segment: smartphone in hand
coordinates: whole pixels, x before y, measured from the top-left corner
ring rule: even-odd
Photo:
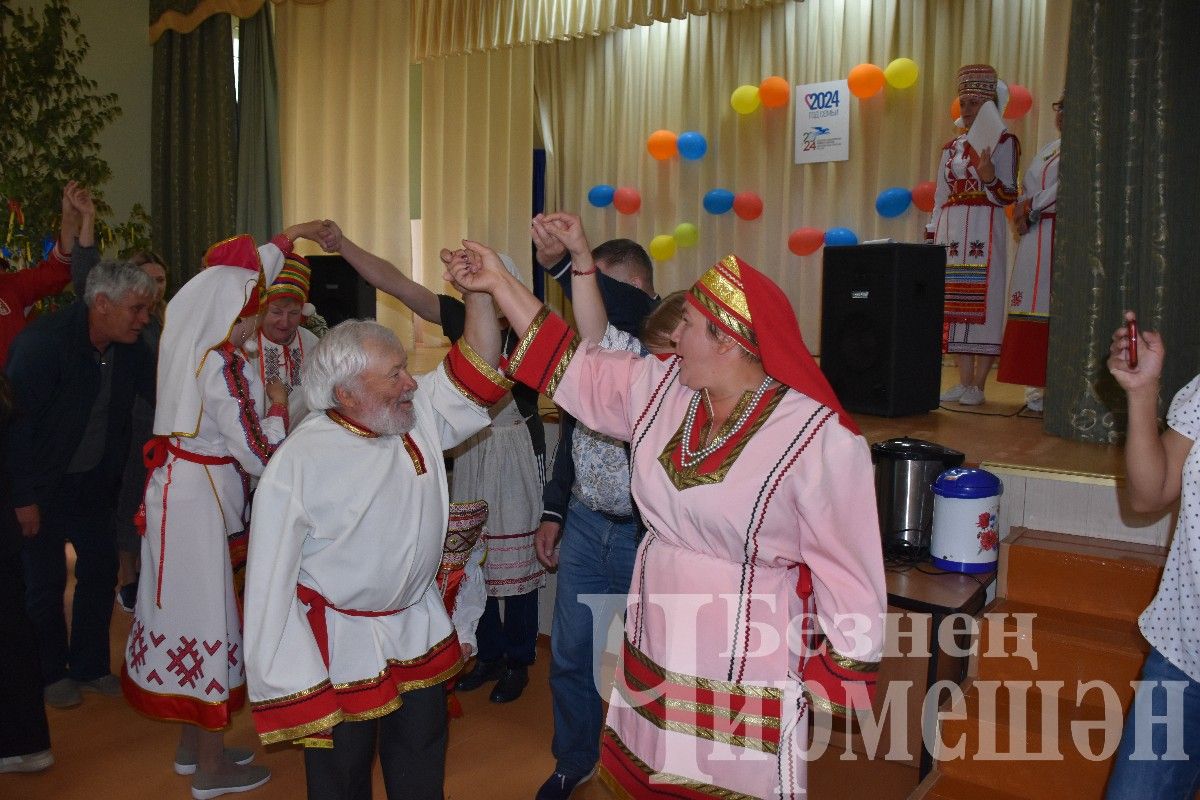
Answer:
[[[1127,362],[1130,369],[1135,369],[1138,364],[1138,326],[1136,318],[1126,320],[1126,325],[1128,340]]]

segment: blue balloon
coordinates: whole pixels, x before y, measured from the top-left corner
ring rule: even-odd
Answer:
[[[685,131],[678,136],[677,141],[677,150],[684,159],[695,160],[702,158],[707,153],[707,142],[704,136],[700,133],[696,131]]]
[[[716,215],[724,214],[731,210],[734,200],[734,195],[731,191],[721,188],[711,190],[704,195],[703,200],[703,206],[706,211],[711,214]]]
[[[855,245],[859,242],[857,236],[852,230],[842,227],[837,227],[826,230],[824,238],[824,242],[826,246],[840,246]]]
[[[592,186],[587,195],[589,203],[595,207],[600,208],[606,207],[612,203],[614,198],[615,190],[614,186],[603,184]]]
[[[878,213],[885,218],[892,218],[898,216],[906,211],[912,200],[911,190],[901,187],[891,187],[880,192],[875,202],[875,206]]]

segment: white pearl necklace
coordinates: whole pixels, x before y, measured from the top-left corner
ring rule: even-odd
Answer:
[[[705,447],[694,452],[689,448],[695,421],[703,391],[696,392],[690,402],[684,421],[680,461],[683,468],[692,468],[722,448],[747,422],[773,381],[768,375],[758,387],[736,422],[724,433],[716,437]]]

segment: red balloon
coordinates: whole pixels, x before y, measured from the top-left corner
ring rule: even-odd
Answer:
[[[790,235],[788,241],[789,250],[800,257],[813,253],[822,246],[824,237],[823,231],[809,227],[795,229]]]
[[[733,203],[733,210],[738,217],[744,220],[753,220],[758,218],[761,214],[763,210],[763,201],[755,192],[749,191],[736,193]]]
[[[927,212],[931,212],[934,208],[934,201],[936,186],[933,181],[927,181],[918,184],[912,188],[912,201],[915,206],[922,211]]]
[[[1033,100],[1031,92],[1025,87],[1017,84],[1010,84],[1009,89],[1009,102],[1003,114],[1004,119],[1017,119],[1025,115],[1032,108]]]
[[[639,192],[635,189],[631,187],[620,187],[614,192],[613,201],[613,205],[619,213],[627,215],[634,214],[640,209],[641,199]]]

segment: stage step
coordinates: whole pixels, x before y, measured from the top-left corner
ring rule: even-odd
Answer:
[[[1073,703],[1078,697],[1079,684],[1092,681],[1101,681],[1111,686],[1122,710],[1127,708],[1132,697],[1131,681],[1136,680],[1149,648],[1133,620],[1115,619],[1002,599],[995,602],[984,616],[977,653],[970,674],[981,680],[1063,682],[1062,695]],[[1082,703],[1102,708],[1110,696],[1100,689],[1092,689],[1083,696]],[[997,624],[1002,626],[1004,637],[994,630]]]
[[[1026,795],[1016,795],[1000,791],[992,787],[962,780],[956,777],[943,774],[938,770],[933,770],[910,796],[907,800],[1025,800]]]
[[[938,747],[965,744],[965,757],[939,759],[939,770],[947,776],[1025,798],[1088,800],[1102,797],[1112,760],[1093,761],[1080,751],[1080,744],[1092,754],[1102,752],[1106,744],[1114,750],[1119,739],[1123,718],[1117,707],[1106,714],[1103,709],[1077,705],[1020,682],[1002,684],[972,681],[966,687],[965,696],[942,711],[954,715],[941,720]]]
[[[1001,546],[998,594],[1011,600],[1038,606],[1056,608],[1113,619],[1135,621],[1154,596],[1166,557],[1166,548],[1149,545],[1102,540],[1086,537],[1014,527]]]

